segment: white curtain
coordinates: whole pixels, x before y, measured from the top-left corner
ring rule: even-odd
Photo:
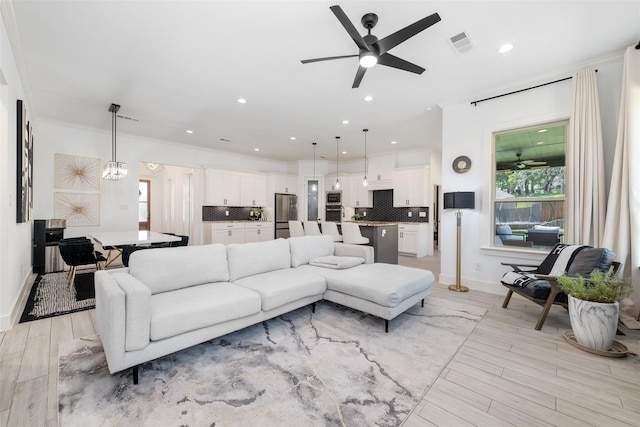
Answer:
[[[574,244],[585,244],[600,248],[605,222],[605,201],[604,157],[596,76],[596,72],[591,66],[575,73],[573,77],[573,94],[571,120],[566,153],[567,162],[567,219],[565,223],[565,241]]]
[[[616,145],[607,210],[607,215],[603,241],[603,246],[616,251],[616,259],[624,264],[624,275],[632,278],[634,289],[631,299],[637,303],[634,315],[638,316],[638,306],[640,302],[640,51],[632,47],[627,48],[624,58],[624,66],[620,112]]]

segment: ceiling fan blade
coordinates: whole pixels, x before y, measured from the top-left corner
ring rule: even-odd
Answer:
[[[378,58],[378,64],[379,64],[411,72],[418,74],[422,74],[425,70],[425,69],[421,67],[402,59],[388,53],[386,53]]]
[[[363,77],[367,69],[367,68],[360,66],[359,67],[357,72],[353,83],[352,88],[358,88]]]
[[[378,41],[377,46],[381,55],[385,53],[394,47],[433,25],[441,20],[439,13],[435,13],[418,21]]]
[[[329,7],[334,14],[351,37],[358,47],[362,50],[370,51],[369,48],[355,27],[346,15],[340,6],[336,5],[336,6]]]
[[[360,56],[357,54],[353,54],[355,55],[348,55],[338,56],[328,57],[310,59],[302,60],[300,62],[304,64],[309,63],[323,61],[339,59],[355,57],[356,57]]]

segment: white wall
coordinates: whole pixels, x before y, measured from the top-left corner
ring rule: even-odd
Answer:
[[[456,191],[474,191],[476,195],[476,209],[464,211],[462,221],[461,283],[471,288],[503,294],[505,290],[499,283],[501,277],[509,268],[499,265],[508,258],[530,262],[541,260],[544,254],[537,254],[533,251],[495,248],[490,248],[493,237],[493,220],[491,216],[491,188],[494,169],[492,163],[492,132],[559,119],[569,118],[572,92],[572,81],[563,82],[481,103],[476,106],[464,103],[443,108],[442,169],[442,193]],[[606,157],[612,157],[614,151],[618,108],[620,97],[622,73],[622,57],[616,60],[596,65],[599,70],[597,76],[600,98]],[[456,222],[454,210],[443,211],[440,231],[441,265],[440,283],[455,284]],[[454,173],[451,167],[452,160],[460,155],[468,155],[472,161],[472,168],[464,174]],[[608,183],[611,173],[611,159],[605,164]]]
[[[0,20],[0,330],[8,329],[19,314],[17,306],[21,291],[28,282],[31,274],[31,249],[32,227],[31,222],[16,224],[16,157],[17,153],[16,130],[16,100],[21,99],[26,101],[22,84],[3,20]],[[28,117],[31,117],[28,101],[26,103]]]

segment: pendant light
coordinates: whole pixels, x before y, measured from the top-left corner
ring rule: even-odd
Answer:
[[[112,160],[105,163],[103,170],[102,178],[108,180],[118,180],[127,175],[127,164],[123,162],[118,162],[116,159],[116,117],[118,110],[119,112],[120,105],[115,104],[111,104],[109,110],[112,114]]]
[[[339,174],[339,142],[340,136],[336,136],[336,180],[335,189],[338,190],[340,189]]]
[[[313,176],[314,182],[312,186],[312,192],[317,192],[317,188],[316,169],[316,147],[317,143],[313,141],[312,146],[313,144]]]
[[[365,157],[365,162],[364,177],[362,185],[365,187],[369,186],[368,185],[367,176],[367,135],[368,129],[363,129],[364,134],[365,146],[365,154],[364,159]]]

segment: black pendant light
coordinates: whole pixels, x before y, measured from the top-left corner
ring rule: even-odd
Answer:
[[[365,187],[369,186],[368,185],[367,176],[367,135],[368,129],[363,129],[364,134],[365,146],[365,154],[364,159],[365,157],[365,162],[364,177],[362,185]]]
[[[121,106],[116,104],[111,104],[109,110],[112,114],[112,156],[111,160],[104,164],[102,178],[108,180],[119,180],[127,175],[127,164],[123,162],[118,162],[116,159],[116,119],[117,113]]]
[[[339,142],[340,136],[336,136],[336,180],[335,189],[338,190],[340,189],[339,174]]]

